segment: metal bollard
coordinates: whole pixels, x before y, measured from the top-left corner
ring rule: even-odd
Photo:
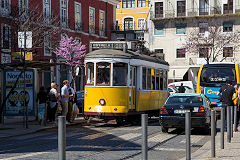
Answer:
[[[233,117],[234,119],[233,114],[234,116],[233,111],[233,106],[231,106],[231,137],[233,137]]]
[[[142,114],[141,118],[142,122],[142,160],[147,160],[148,158],[147,152],[148,152],[147,136],[147,131],[148,119],[148,115],[146,114]]]
[[[235,133],[237,130],[237,106],[234,106],[234,127],[233,128]]]
[[[224,131],[225,127],[224,129],[225,121],[225,107],[222,107],[221,112],[221,133],[220,140],[221,138],[220,143],[221,150],[222,149],[224,149]]]
[[[190,112],[186,112],[185,115],[185,128],[186,144],[186,160],[190,160],[191,158],[191,149],[190,147],[191,143],[190,138],[191,132],[190,134],[191,130],[190,132],[191,126],[191,114]]]
[[[215,117],[216,119],[215,115],[215,111],[213,110],[211,110],[211,157],[215,157],[215,140],[216,130],[216,126]]]
[[[66,160],[66,117],[64,116],[59,116],[58,119],[58,160]]]
[[[227,142],[230,143],[231,141],[231,112],[230,114],[231,109],[230,106],[227,106]]]

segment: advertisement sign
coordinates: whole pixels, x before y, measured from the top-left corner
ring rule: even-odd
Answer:
[[[23,116],[25,111],[24,106],[24,75],[22,74],[17,83],[16,87],[7,100],[5,107],[5,115]],[[35,100],[34,89],[34,72],[31,70],[27,70],[25,73],[25,97],[26,101],[25,106],[29,107],[28,108],[28,115],[33,116],[34,116],[35,112],[34,103],[35,105],[34,98]],[[15,83],[17,79],[21,72],[19,71],[14,71],[6,70],[4,73],[4,92],[5,90],[4,96],[6,97]]]
[[[24,57],[24,52],[15,52],[13,53],[12,54],[12,61],[19,61],[22,59],[20,58],[24,59],[24,58],[21,58]],[[25,54],[25,61],[26,60],[32,61],[33,57],[32,56],[32,52],[26,52]]]

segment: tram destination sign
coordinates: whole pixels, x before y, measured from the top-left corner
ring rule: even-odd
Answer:
[[[92,50],[103,49],[114,49],[121,50],[125,50],[127,46],[127,43],[123,42],[125,43],[113,42],[92,42],[91,44],[91,48]]]

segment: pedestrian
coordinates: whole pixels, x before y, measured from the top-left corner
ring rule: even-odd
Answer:
[[[57,87],[56,83],[51,83],[51,89],[49,93],[50,106],[49,115],[49,120],[50,122],[54,122],[55,120],[55,116],[57,108],[58,95],[57,91]]]
[[[69,93],[69,97],[68,108],[67,121],[71,123],[73,122],[73,107],[75,96],[75,92],[73,88],[72,89],[73,85],[73,82],[71,82],[71,84],[68,89]]]
[[[183,83],[181,83],[181,87],[180,85],[178,89],[179,93],[185,93],[185,86],[184,88]]]
[[[69,90],[68,92],[69,86],[69,82],[68,80],[64,80],[63,83],[64,86],[61,88],[61,94],[62,110],[62,114],[63,116],[67,116],[68,110],[69,94]],[[67,122],[66,120],[66,124],[70,124]]]
[[[38,118],[39,122],[43,120],[44,121],[47,119],[46,114],[47,110],[46,112],[47,97],[47,92],[45,90],[44,86],[41,86],[37,95],[37,100],[36,100],[38,104]]]
[[[237,92],[237,104],[236,102],[237,106],[237,126],[236,130],[238,131],[238,127],[240,118],[240,84],[237,84],[237,88],[236,86]]]
[[[45,90],[44,86],[41,86],[37,95],[37,101],[39,104],[46,103],[47,99],[47,92]]]

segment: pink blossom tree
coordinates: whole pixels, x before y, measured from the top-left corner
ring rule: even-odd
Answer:
[[[81,43],[83,42],[78,42],[71,37],[66,36],[64,39],[63,37],[59,44],[59,47],[53,52],[58,56],[59,56],[65,60],[65,64],[71,67],[70,74],[71,74],[74,85],[74,89],[75,89],[75,85],[76,69],[77,67],[81,67],[83,65],[86,52],[86,46]]]

